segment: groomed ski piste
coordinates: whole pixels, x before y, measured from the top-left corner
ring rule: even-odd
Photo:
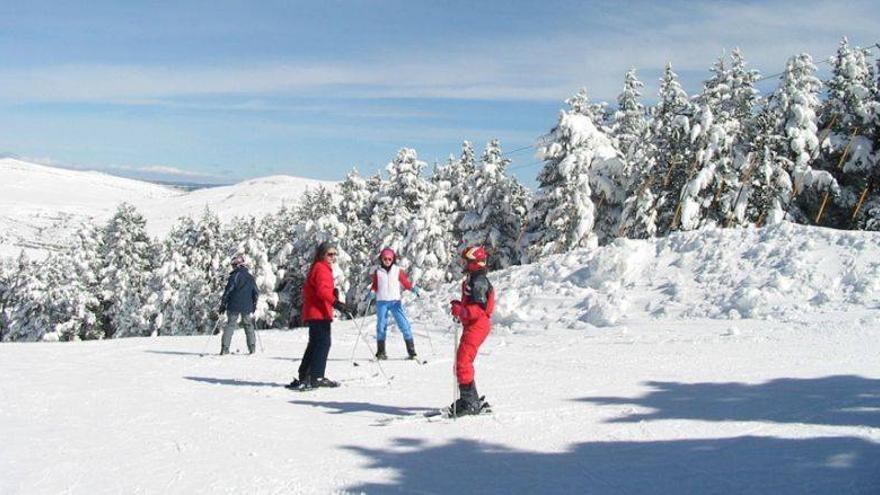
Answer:
[[[0,344],[0,493],[459,493],[880,494],[880,234],[783,225],[758,230],[702,230],[650,241],[623,240],[602,248],[549,257],[533,264],[490,274],[499,296],[493,330],[476,361],[478,391],[492,404],[493,414],[456,419],[425,418],[423,413],[451,403],[453,330],[446,306],[457,290],[456,283],[406,303],[424,365],[405,360],[403,339],[392,329],[381,373],[362,341],[356,350],[359,367],[349,361],[359,328],[372,338],[374,318],[335,322],[327,377],[342,381],[342,387],[301,393],[286,390],[308,339],[306,329],[260,331],[257,355],[199,356],[219,349],[219,336],[139,338],[71,343]],[[232,349],[245,350],[243,332],[236,333]]]

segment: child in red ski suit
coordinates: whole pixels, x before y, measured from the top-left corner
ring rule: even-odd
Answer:
[[[462,285],[462,299],[451,301],[451,313],[463,325],[463,332],[460,341],[456,358],[456,373],[461,397],[449,408],[457,415],[476,414],[480,412],[482,404],[475,385],[473,364],[479,349],[491,330],[491,317],[495,302],[494,290],[486,275],[486,251],[480,246],[466,248],[462,253],[467,276]]]

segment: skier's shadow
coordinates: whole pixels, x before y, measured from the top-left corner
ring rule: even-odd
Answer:
[[[841,375],[816,378],[783,378],[756,384],[728,382],[710,383],[686,383],[651,381],[644,384],[653,389],[641,397],[587,397],[576,400],[601,405],[636,405],[651,411],[628,414],[608,421],[615,423],[635,423],[646,420],[673,419],[688,419],[708,421],[766,421],[780,423],[800,423],[842,426],[880,427],[880,380],[851,375]]]
[[[321,401],[291,400],[291,404],[301,405],[331,409],[328,414],[340,414],[369,412],[386,415],[405,416],[427,411],[435,409],[430,408],[412,407],[401,407],[389,406],[365,402],[351,402]]]
[[[207,353],[203,353],[183,351],[175,351],[153,350],[146,350],[143,352],[149,353],[171,355],[194,355],[201,356],[210,355]],[[212,353],[215,354],[217,353]]]
[[[218,385],[248,386],[251,387],[282,387],[286,384],[274,382],[260,382],[230,379],[226,379],[206,377],[184,376],[185,379],[204,383],[208,383]]]

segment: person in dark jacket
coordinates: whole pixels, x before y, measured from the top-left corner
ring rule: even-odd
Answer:
[[[324,376],[331,343],[331,326],[334,308],[342,310],[348,309],[338,299],[338,291],[334,287],[334,282],[332,264],[336,262],[337,250],[336,246],[329,242],[322,242],[317,246],[302,294],[302,319],[309,327],[309,339],[298,370],[298,377],[286,387],[297,390],[309,390],[320,387],[338,387],[338,383],[328,379]]]
[[[248,350],[251,355],[255,352],[254,314],[259,294],[254,278],[249,272],[245,264],[244,254],[236,254],[231,261],[233,269],[229,276],[223,296],[220,309],[220,313],[227,312],[227,324],[223,331],[220,355],[229,354],[229,348],[234,330],[239,324],[239,319],[243,322],[246,335]]]

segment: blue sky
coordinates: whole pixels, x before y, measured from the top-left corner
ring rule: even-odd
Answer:
[[[383,168],[401,146],[414,147],[427,162],[443,161],[468,138],[480,149],[489,138],[499,138],[507,151],[527,146],[554,125],[563,100],[585,85],[593,99],[614,102],[628,67],[638,68],[647,101],[653,101],[661,68],[670,60],[688,92],[697,92],[712,63],[727,50],[740,46],[751,66],[766,75],[780,72],[788,56],[806,51],[818,59],[833,54],[842,35],[861,47],[880,42],[880,2],[744,1],[595,1],[256,1],[0,1],[0,152],[67,167],[103,170],[123,175],[217,183],[279,173],[339,181],[355,165],[364,175]],[[540,167],[530,151],[512,154],[514,173],[531,186]],[[771,91],[774,81],[766,81],[761,90]]]

